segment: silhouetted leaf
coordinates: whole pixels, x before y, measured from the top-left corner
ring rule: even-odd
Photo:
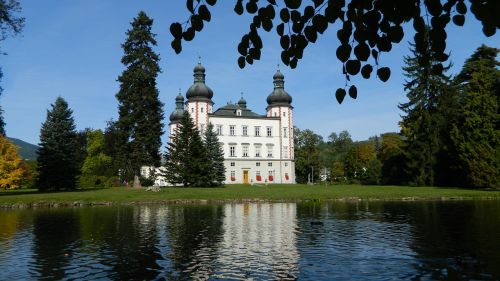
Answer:
[[[286,6],[291,9],[297,9],[299,8],[301,4],[301,0],[286,0],[284,1]]]
[[[200,16],[195,14],[191,16],[191,25],[196,31],[200,31],[202,30],[204,25],[203,22],[203,21]],[[194,35],[193,36],[194,38]]]
[[[467,8],[464,2],[458,2],[456,5],[456,11],[461,14],[466,14],[467,10]]]
[[[241,56],[238,58],[238,66],[241,68],[239,69],[243,69],[245,66],[245,57]]]
[[[248,13],[253,14],[257,12],[258,7],[256,3],[257,2],[249,1],[246,5],[246,9]]]
[[[465,17],[462,15],[454,15],[452,19],[454,23],[458,26],[463,26],[465,21]]]
[[[382,67],[377,70],[377,75],[382,82],[386,82],[390,77],[391,72],[389,68],[387,67]]]
[[[205,0],[207,4],[208,4],[212,6],[216,4],[217,0]]]
[[[201,5],[198,9],[198,13],[202,20],[209,22],[210,22],[211,18],[211,14],[206,5]]]
[[[357,89],[355,85],[354,85],[350,86],[350,87],[348,91],[349,95],[352,99],[356,99],[357,97]]]
[[[342,103],[346,95],[346,93],[345,89],[341,88],[338,88],[336,91],[335,95],[338,102],[340,104]]]
[[[358,60],[365,61],[369,58],[370,54],[370,49],[366,43],[362,42],[361,43],[357,45],[354,49],[354,53]]]
[[[283,22],[286,23],[290,20],[290,14],[287,8],[282,8],[284,9],[281,9],[280,13],[280,17]]]
[[[348,60],[346,63],[346,69],[347,73],[352,74],[350,75],[355,75],[359,72],[361,65],[360,61],[358,60]]]
[[[347,44],[343,44],[339,46],[336,51],[336,55],[339,60],[343,62],[345,62],[349,59],[351,51],[351,46]]]
[[[175,39],[179,39],[182,38],[182,27],[180,23],[176,22],[174,23],[172,23],[170,27],[170,31],[173,36]]]
[[[192,27],[188,27],[190,28],[187,28],[185,32],[183,32],[183,36],[184,40],[189,41],[193,40],[193,39],[195,36],[195,31]]]
[[[178,54],[182,51],[181,40],[179,39],[177,39],[172,41],[171,45],[174,50],[176,54]]]
[[[281,23],[277,25],[276,30],[279,36],[283,36],[284,34],[284,23]]]
[[[369,64],[364,65],[361,69],[361,73],[363,78],[365,79],[369,79],[372,71],[373,71],[373,67]]]
[[[194,0],[187,0],[186,2],[186,6],[188,10],[192,13],[194,13]]]
[[[281,36],[280,40],[280,44],[283,49],[286,50],[290,47],[290,37],[287,35],[283,36]]]
[[[311,26],[306,26],[304,30],[304,33],[308,41],[315,43],[317,39],[317,34],[315,29]]]
[[[320,6],[324,1],[325,0],[313,0],[314,5],[316,8]]]
[[[272,30],[273,25],[271,20],[269,19],[265,19],[267,20],[262,21],[262,26],[265,31],[270,32],[268,31]]]
[[[234,10],[238,15],[242,15],[244,11],[243,7],[242,0],[238,0],[235,6]]]

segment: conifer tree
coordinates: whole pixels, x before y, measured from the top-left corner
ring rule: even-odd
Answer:
[[[423,41],[423,46],[417,46],[411,43],[411,51],[413,56],[407,56],[403,59],[406,65],[403,69],[408,80],[406,80],[404,86],[407,93],[408,102],[400,104],[399,107],[405,114],[401,123],[402,133],[405,138],[405,144],[404,148],[406,157],[407,171],[410,176],[408,183],[412,185],[422,186],[424,185],[431,186],[435,184],[435,169],[437,162],[437,154],[440,148],[440,129],[443,121],[441,116],[438,111],[438,104],[443,93],[449,86],[449,77],[443,74],[452,66],[450,65],[441,70],[442,65],[436,55],[431,49],[431,44],[428,40],[429,36],[424,36],[428,39]]]
[[[196,186],[209,186],[209,170],[210,166],[207,160],[207,152],[198,130],[195,126],[188,112],[185,111],[182,118],[172,139],[167,148],[165,171],[164,175],[167,181],[172,184],[181,184],[185,187]]]
[[[209,182],[211,186],[221,186],[225,179],[224,153],[212,123],[209,123],[206,131],[204,137],[204,142],[207,152],[208,161],[209,165]]]
[[[77,160],[77,155],[76,132],[72,112],[67,103],[62,97],[58,97],[53,105],[51,110],[47,111],[47,117],[41,128],[38,156],[38,176],[36,184],[41,191],[49,190],[74,189],[76,185],[76,177],[78,173]]]
[[[119,118],[116,125],[122,136],[120,147],[122,166],[129,178],[139,175],[140,167],[144,165],[151,166],[160,166],[160,158],[161,137],[163,133],[163,117],[162,104],[159,100],[156,85],[156,79],[161,70],[159,66],[159,57],[151,48],[156,45],[155,35],[151,31],[153,21],[142,10],[131,24],[132,28],[127,31],[127,39],[123,45],[124,55],[121,60],[127,69],[119,76],[120,90],[116,96],[119,103]]]
[[[464,95],[461,118],[454,124],[451,134],[452,139],[458,154],[459,162],[464,172],[465,178],[465,185],[469,187],[500,187],[500,121],[499,107],[500,85],[500,64],[496,59],[499,49],[488,47],[483,45],[466,61],[462,70],[456,79]]]

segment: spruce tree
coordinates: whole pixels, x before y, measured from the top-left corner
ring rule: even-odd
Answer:
[[[172,184],[181,184],[185,187],[196,186],[208,186],[210,183],[208,171],[210,167],[207,156],[207,152],[198,130],[195,126],[188,112],[186,110],[177,128],[176,132],[168,146],[166,156],[165,171],[164,175],[167,181]]]
[[[466,61],[462,70],[456,80],[464,94],[463,99],[462,113],[458,122],[454,124],[451,134],[458,156],[460,165],[464,174],[465,185],[469,187],[500,187],[500,120],[499,107],[500,85],[500,64],[496,59],[499,49],[487,47],[483,45]]]
[[[120,90],[116,96],[119,103],[119,118],[116,124],[122,138],[120,146],[120,157],[123,161],[121,165],[129,179],[140,174],[140,166],[159,166],[161,158],[160,154],[161,138],[163,131],[163,117],[162,104],[159,100],[156,85],[156,78],[161,71],[159,65],[159,57],[151,48],[156,45],[155,34],[151,33],[153,21],[142,10],[131,24],[132,28],[127,31],[127,39],[122,46],[124,53],[121,62],[126,66],[126,70],[119,76]]]
[[[225,179],[224,153],[212,123],[209,123],[206,131],[204,137],[204,143],[207,151],[207,155],[209,166],[209,171],[208,175],[209,179],[209,184],[212,186],[221,186]]]
[[[72,116],[72,112],[67,103],[62,97],[58,97],[52,107],[47,113],[47,117],[41,128],[38,156],[38,176],[36,184],[41,191],[51,190],[74,189],[76,185],[76,177],[78,173],[77,160],[77,148],[75,124]]]
[[[401,123],[402,133],[405,138],[405,144],[404,149],[407,160],[407,171],[409,175],[408,183],[412,185],[422,186],[424,185],[431,186],[435,184],[435,170],[437,163],[437,157],[440,147],[440,130],[443,120],[438,111],[438,104],[441,97],[449,85],[449,77],[443,74],[452,66],[450,64],[441,71],[442,66],[436,55],[431,49],[431,44],[428,39],[423,41],[423,46],[419,45],[411,44],[411,48],[412,56],[407,56],[403,59],[406,65],[403,69],[407,78],[404,85],[408,102],[400,104],[399,107],[405,114]]]

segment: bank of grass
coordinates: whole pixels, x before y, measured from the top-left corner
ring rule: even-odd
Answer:
[[[222,188],[163,188],[158,192],[151,192],[144,189],[124,188],[86,189],[67,192],[56,192],[40,193],[35,190],[22,190],[0,191],[0,207],[66,206],[81,205],[114,204],[167,203],[231,202],[254,201],[269,201],[273,202],[315,200],[459,200],[482,199],[500,199],[500,191],[472,190],[453,188],[418,187],[396,186],[380,186],[338,185],[329,186],[321,185],[275,185],[261,186],[239,185],[228,185]]]

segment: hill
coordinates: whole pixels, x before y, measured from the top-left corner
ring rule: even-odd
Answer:
[[[12,143],[18,147],[19,147],[19,152],[20,156],[24,159],[31,160],[36,160],[37,158],[37,154],[38,146],[28,143],[19,139],[13,138],[8,137],[8,138]]]

